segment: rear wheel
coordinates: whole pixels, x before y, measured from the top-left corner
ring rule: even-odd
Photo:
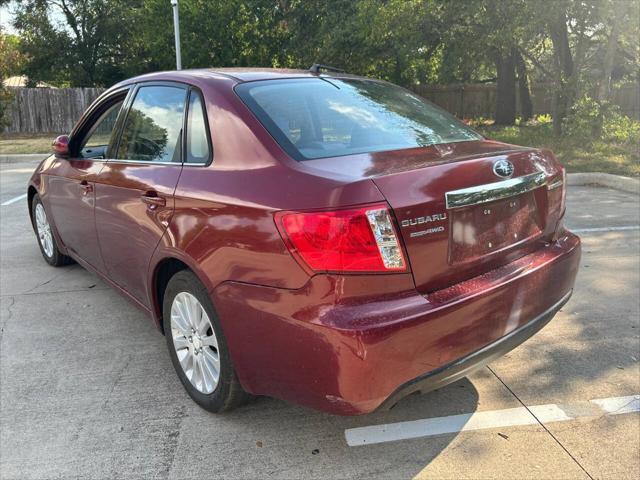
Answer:
[[[216,413],[232,409],[246,401],[249,397],[242,388],[238,380],[230,358],[226,342],[218,319],[206,289],[192,272],[184,270],[175,274],[168,283],[163,300],[163,324],[167,344],[174,367],[184,387],[193,400],[206,410]]]
[[[59,251],[57,243],[52,231],[46,212],[39,196],[36,194],[33,199],[32,204],[32,212],[33,226],[38,239],[39,246],[44,259],[49,264],[56,267],[66,265],[74,262],[71,258],[63,254]]]

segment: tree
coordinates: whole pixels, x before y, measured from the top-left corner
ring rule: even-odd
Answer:
[[[0,27],[0,79],[5,79],[11,76],[18,75],[23,71],[25,59],[23,55],[20,51],[20,40],[17,36],[3,33]]]
[[[533,106],[530,91],[528,70],[520,49],[516,49],[514,53],[516,58],[515,58],[518,81],[518,89],[521,107],[521,116],[523,120],[530,120],[533,116]]]
[[[516,77],[515,72],[517,49],[514,47],[509,49],[504,53],[500,51],[496,51],[496,68],[497,72],[496,105],[495,123],[499,125],[511,125],[515,124],[516,116]]]
[[[537,45],[524,54],[544,77],[553,82],[554,95],[552,112],[554,132],[558,135],[562,133],[565,121],[572,107],[580,97],[594,92],[603,99],[608,96],[609,88],[616,74],[619,78],[638,74],[638,19],[640,15],[638,2],[629,2],[625,0],[557,0],[550,2],[543,0],[530,1],[532,22],[538,26]]]
[[[289,62],[285,50],[286,27],[283,16],[288,7],[287,1],[250,0],[239,2],[232,0],[180,0],[181,43],[183,68],[263,66],[288,66]],[[174,36],[171,3],[165,0],[146,0],[132,14],[135,27],[130,34],[130,46],[124,66],[127,76],[158,70],[166,70],[175,68]]]
[[[28,59],[25,66],[25,72],[32,82],[43,81],[60,84],[68,83],[72,86],[98,86],[108,84],[122,77],[122,66],[123,52],[129,48],[130,33],[134,28],[132,21],[132,12],[139,7],[140,2],[133,0],[124,1],[120,0],[27,0],[17,4],[15,26],[20,32],[22,39],[22,50]],[[61,19],[62,25],[58,25],[51,19]]]
[[[554,15],[548,19],[549,34],[553,45],[556,86],[554,93],[553,112],[553,126],[555,134],[560,134],[562,130],[562,122],[566,118],[569,108],[575,99],[576,95],[577,81],[577,72],[569,40],[569,31],[567,23],[567,7],[560,5]]]
[[[16,36],[3,33],[0,27],[0,129],[7,125],[8,120],[7,116],[12,98],[11,92],[4,84],[4,80],[9,77],[20,73],[24,59],[18,48],[19,40]]]
[[[522,110],[530,117],[531,103],[528,86],[527,64],[522,60],[520,51],[529,48],[531,33],[530,9],[526,0],[469,0],[464,2],[441,2],[445,11],[445,32],[443,41],[442,82],[447,83],[454,81],[464,82],[475,81],[496,81],[495,121],[499,124],[512,125],[516,120],[516,70]]]
[[[534,113],[529,90],[530,81],[546,80],[554,85],[554,128],[558,134],[575,101],[588,92],[606,104],[616,81],[639,77],[638,45],[640,2],[617,0],[380,0],[180,0],[182,55],[184,68],[262,66],[307,68],[317,62],[344,68],[349,72],[386,79],[411,88],[421,85],[496,81],[496,123],[513,124],[516,120],[516,101],[519,97],[522,116],[526,120]],[[175,64],[172,12],[169,0],[26,0],[14,3],[17,14],[15,25],[20,34],[20,49],[27,59],[22,70],[33,82],[43,80],[56,85],[100,86],[150,71],[173,69]]]
[[[612,85],[615,79],[614,72],[617,58],[624,54],[625,43],[635,43],[636,55],[636,68],[638,64],[638,40],[639,36],[638,19],[640,15],[640,7],[637,2],[607,1],[602,5],[605,36],[603,52],[602,70],[600,75],[597,96],[598,101],[602,103],[611,101]]]

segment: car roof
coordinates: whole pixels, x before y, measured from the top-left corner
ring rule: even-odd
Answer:
[[[295,78],[318,77],[318,74],[308,70],[298,69],[270,68],[214,68],[209,70],[212,72],[232,77],[243,82],[284,78]],[[355,77],[357,76],[342,72],[338,72],[322,71],[321,76],[342,77]]]
[[[143,81],[186,81],[196,79],[206,80],[225,79],[227,80],[232,79],[239,83],[261,80],[268,80],[290,78],[312,78],[322,76],[322,77],[345,78],[365,78],[354,75],[338,72],[323,72],[319,75],[308,70],[296,69],[262,68],[221,68],[191,69],[175,71],[163,71],[150,73],[131,78],[118,83],[113,88]]]

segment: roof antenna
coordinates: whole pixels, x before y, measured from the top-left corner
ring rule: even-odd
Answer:
[[[330,66],[316,63],[315,63],[309,68],[309,72],[318,75],[323,71],[341,73],[345,73],[345,70]]]

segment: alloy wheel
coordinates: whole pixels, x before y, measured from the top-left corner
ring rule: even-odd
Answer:
[[[194,387],[200,392],[206,394],[212,393],[218,385],[220,374],[220,357],[217,339],[208,315],[202,305],[195,296],[187,292],[181,292],[174,297],[171,308],[171,332],[174,348],[181,367],[186,376]]]
[[[45,254],[49,258],[53,256],[54,247],[53,244],[53,240],[50,226],[43,205],[39,202],[35,210],[36,228],[40,244]]]

